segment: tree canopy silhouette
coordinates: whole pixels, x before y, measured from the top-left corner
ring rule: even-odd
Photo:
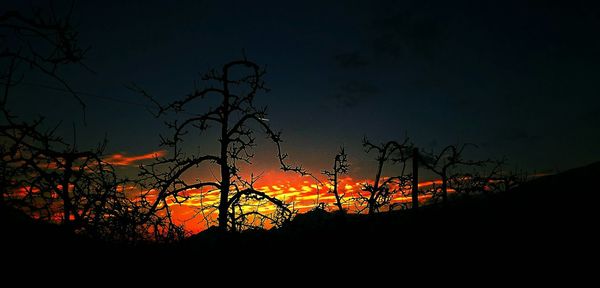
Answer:
[[[340,176],[348,173],[350,166],[347,159],[347,155],[343,146],[335,156],[332,170],[323,170],[322,172],[328,179],[331,184],[332,189],[331,187],[328,191],[334,195],[336,201],[335,203],[340,213],[346,213],[343,207],[344,201],[344,194],[340,192],[338,188]]]
[[[24,211],[34,218],[62,224],[71,231],[83,233],[99,239],[126,241],[173,239],[181,230],[166,223],[164,217],[149,215],[141,202],[135,201],[125,191],[125,179],[119,179],[112,165],[104,160],[106,140],[95,149],[79,149],[74,143],[69,143],[55,133],[58,125],[48,128],[43,116],[31,121],[22,120],[9,110],[10,93],[19,86],[25,84],[23,80],[28,73],[36,73],[60,84],[81,106],[85,116],[85,103],[60,73],[61,67],[76,64],[86,68],[82,61],[87,50],[79,45],[78,34],[70,20],[72,8],[65,16],[58,16],[53,10],[34,9],[32,15],[16,11],[7,11],[0,15],[0,53],[2,96],[0,100],[0,196],[0,205],[8,205]]]
[[[395,194],[400,192],[410,185],[411,178],[406,172],[406,163],[410,158],[411,147],[408,143],[408,136],[402,142],[390,141],[378,145],[374,144],[367,139],[363,139],[363,146],[367,154],[374,150],[377,154],[375,159],[377,163],[376,173],[372,184],[368,183],[363,184],[362,192],[358,192],[357,200],[359,204],[367,204],[361,210],[367,209],[369,215],[379,212],[381,208],[389,204]],[[400,175],[383,177],[383,168],[387,162],[401,165],[401,170]]]
[[[280,225],[292,216],[292,212],[286,203],[253,188],[256,178],[245,179],[240,173],[240,163],[250,163],[254,155],[253,149],[256,145],[255,132],[261,130],[276,147],[276,154],[283,171],[307,172],[300,166],[291,166],[286,163],[287,154],[283,153],[281,147],[282,137],[270,127],[266,108],[255,107],[254,100],[259,93],[268,91],[263,80],[266,71],[250,60],[243,59],[227,63],[219,70],[211,70],[201,78],[208,86],[196,90],[181,99],[164,106],[159,103],[144,90],[136,86],[131,87],[150,99],[157,107],[157,117],[173,111],[178,115],[184,115],[185,119],[172,121],[165,123],[172,133],[168,136],[161,136],[161,145],[169,148],[171,153],[150,164],[141,167],[140,176],[149,192],[144,198],[154,199],[151,210],[169,210],[168,202],[181,203],[189,199],[190,195],[185,191],[206,189],[219,191],[218,203],[215,208],[218,213],[217,223],[222,231],[238,231],[269,221],[274,225]],[[218,151],[191,153],[183,150],[183,144],[188,135],[206,135],[212,126],[218,135]],[[219,173],[215,180],[198,179],[190,180],[189,173],[203,165],[217,165]],[[277,209],[268,212],[244,204],[244,202],[270,202]],[[193,104],[202,101],[206,106],[216,102],[216,107],[211,107],[204,111],[198,111]]]
[[[445,205],[448,201],[448,185],[451,180],[457,185],[460,183],[464,183],[465,178],[454,174],[453,178],[450,170],[458,166],[483,166],[487,161],[481,161],[465,160],[463,154],[466,147],[471,146],[478,147],[473,144],[464,144],[459,146],[452,145],[448,145],[437,154],[432,152],[428,153],[421,153],[421,159],[420,163],[424,165],[428,169],[437,175],[441,178],[441,184],[438,194],[438,189],[434,187],[433,193],[434,198],[441,194],[442,202]],[[483,189],[481,183],[476,187],[479,189]]]

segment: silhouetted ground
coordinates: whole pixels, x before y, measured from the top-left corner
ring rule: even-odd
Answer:
[[[321,211],[314,211],[300,215],[288,226],[275,231],[248,233],[231,241],[238,241],[245,246],[263,249],[281,249],[300,257],[317,257],[321,252],[330,260],[335,246],[346,253],[364,250],[368,246],[374,247],[376,257],[398,257],[403,254],[414,254],[457,253],[477,250],[484,254],[494,254],[515,251],[557,257],[556,253],[565,252],[565,242],[585,241],[590,235],[590,225],[596,222],[594,217],[597,210],[592,201],[593,194],[600,192],[593,182],[600,176],[600,162],[588,166],[533,180],[510,192],[468,199],[458,199],[446,206],[432,206],[422,207],[417,211],[401,211],[378,214],[372,217],[364,215],[350,215],[342,216]],[[186,246],[193,247],[209,238],[200,233],[187,241]]]
[[[220,262],[269,263],[273,265],[287,265],[302,260],[309,260],[320,265],[348,265],[349,270],[356,265],[390,259],[399,265],[419,265],[420,269],[433,269],[437,267],[448,267],[466,261],[469,268],[492,263],[512,269],[560,265],[568,266],[587,258],[595,257],[597,250],[596,245],[597,211],[594,194],[600,192],[595,183],[600,175],[600,163],[533,180],[510,192],[491,196],[457,200],[445,207],[423,207],[416,211],[401,211],[370,216],[362,215],[339,215],[316,210],[299,216],[285,228],[269,231],[252,231],[237,235],[223,235],[212,229],[195,235],[181,243],[170,245],[147,245],[135,248],[103,243],[70,234],[57,226],[37,222],[14,210],[0,207],[0,225],[2,232],[3,261],[17,265],[29,265],[42,259],[55,263],[66,261],[74,265],[102,264],[111,267],[143,267],[149,263],[177,263],[191,260],[198,266],[209,266]]]

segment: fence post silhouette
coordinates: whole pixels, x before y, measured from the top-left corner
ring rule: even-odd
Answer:
[[[419,159],[419,152],[417,147],[413,148],[412,163],[413,172],[412,175],[412,209],[415,210],[418,208],[419,204],[418,195],[419,191],[418,184],[418,168],[419,162],[418,157]]]

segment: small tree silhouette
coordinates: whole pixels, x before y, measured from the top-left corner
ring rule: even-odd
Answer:
[[[508,192],[513,189],[516,188],[529,179],[529,175],[526,171],[517,169],[506,169],[507,161],[505,158],[500,160],[492,161],[488,162],[494,165],[492,168],[485,176],[489,179],[485,190],[488,194],[493,193],[504,192]]]
[[[16,190],[21,194],[9,193],[11,199],[19,202],[27,208],[28,212],[36,217],[50,221],[56,221],[59,214],[64,226],[73,231],[82,229],[93,230],[106,215],[107,203],[116,197],[119,183],[112,166],[101,159],[102,146],[96,151],[78,151],[74,148],[68,148],[61,152],[54,150],[50,145],[52,141],[39,141],[40,147],[29,141],[18,148],[21,174],[17,179],[22,190]],[[12,137],[2,137],[6,139],[17,140]],[[15,163],[17,159],[13,158],[11,162]]]
[[[375,145],[365,138],[363,141],[363,146],[366,152],[377,151],[377,168],[373,184],[365,183],[361,191],[368,193],[365,195],[359,191],[356,199],[359,205],[367,204],[362,210],[367,209],[369,215],[379,212],[381,207],[389,204],[395,194],[402,191],[410,184],[410,176],[405,173],[406,167],[406,163],[410,158],[411,147],[408,143],[408,137],[402,142],[390,141],[379,145]],[[389,162],[402,165],[400,175],[383,178],[382,174],[384,165]]]
[[[342,147],[336,155],[334,159],[334,164],[332,170],[323,170],[322,174],[326,175],[328,179],[332,186],[329,191],[329,192],[334,194],[336,201],[335,205],[337,206],[340,213],[344,214],[346,212],[343,208],[343,199],[346,194],[340,194],[338,187],[339,181],[339,176],[348,173],[349,169],[349,164],[347,159],[347,155],[343,147]]]
[[[201,78],[209,85],[205,88],[196,90],[182,99],[173,102],[166,106],[162,106],[143,90],[134,85],[132,89],[142,94],[156,104],[158,109],[157,117],[171,110],[180,115],[189,111],[193,115],[180,121],[167,122],[167,126],[174,132],[168,137],[161,136],[161,145],[168,147],[172,150],[169,157],[164,157],[151,164],[141,167],[140,175],[147,189],[155,194],[144,196],[156,199],[150,206],[151,212],[161,209],[168,209],[167,199],[171,199],[175,203],[180,203],[191,198],[184,192],[193,189],[201,190],[207,188],[219,190],[219,200],[216,208],[218,212],[218,226],[223,231],[237,231],[241,226],[240,221],[252,215],[263,219],[272,220],[274,225],[278,225],[290,218],[292,213],[287,204],[253,188],[250,181],[244,180],[240,174],[239,162],[250,164],[254,155],[252,151],[256,144],[254,135],[256,130],[262,130],[276,146],[278,159],[284,171],[294,171],[304,175],[308,173],[300,166],[291,166],[285,163],[287,155],[282,152],[280,134],[273,131],[268,123],[266,108],[258,108],[254,106],[255,96],[261,92],[269,92],[262,81],[266,71],[253,62],[244,59],[227,63],[219,70],[211,70]],[[217,153],[203,153],[187,154],[182,147],[185,136],[193,129],[201,134],[207,131],[212,126],[217,128],[219,147]],[[219,170],[218,180],[201,180],[191,181],[184,176],[201,165],[216,165]],[[243,201],[267,201],[276,207],[276,211],[270,215],[255,209],[250,213],[243,212]],[[208,98],[218,105],[201,112],[186,109],[196,102],[210,102]]]
[[[181,238],[183,232],[180,227],[173,224],[169,216],[149,215],[141,202],[132,200],[126,193],[127,180],[118,178],[112,165],[103,160],[104,143],[95,150],[78,151],[75,147],[66,144],[48,134],[39,133],[36,129],[24,131],[22,126],[9,129],[0,129],[0,139],[3,144],[4,172],[10,172],[10,177],[2,181],[11,184],[2,191],[3,203],[20,209],[35,218],[61,224],[72,232],[84,233],[98,239],[115,241],[136,242],[140,240],[151,240],[168,241]]]
[[[445,147],[440,153],[436,154],[432,152],[430,153],[422,153],[420,163],[437,175],[441,178],[441,186],[440,190],[443,204],[446,204],[448,200],[448,186],[451,174],[450,175],[451,169],[460,165],[465,166],[480,166],[487,162],[485,161],[478,161],[464,160],[462,155],[466,147],[471,146],[477,147],[476,145],[467,143],[462,145],[459,147],[452,145]]]
[[[504,182],[499,180],[502,176],[502,166],[504,165],[504,161],[495,161],[487,160],[475,165],[466,166],[466,171],[460,171],[460,169],[448,177],[448,187],[454,190],[456,194],[464,198],[468,198],[474,195],[491,194],[499,191],[498,184],[504,184]]]

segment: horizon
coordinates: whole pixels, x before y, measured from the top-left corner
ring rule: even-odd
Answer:
[[[259,5],[242,1],[183,1],[173,5],[160,1],[9,1],[0,13],[2,81],[2,164],[6,172],[2,197],[20,201],[32,197],[32,206],[52,201],[41,215],[70,224],[95,213],[87,210],[96,203],[120,206],[124,215],[132,211],[149,212],[138,219],[146,224],[151,218],[171,232],[163,217],[196,233],[219,221],[221,227],[241,217],[240,230],[256,224],[245,218],[244,208],[253,207],[278,226],[283,218],[323,206],[329,211],[337,210],[332,182],[340,185],[339,192],[346,195],[347,212],[371,213],[410,208],[426,203],[446,203],[448,195],[508,191],[513,183],[600,161],[600,86],[599,82],[600,50],[598,4],[579,0],[564,4],[518,0],[481,2],[474,1],[351,1],[336,3],[266,1]],[[91,191],[111,192],[115,198],[92,201]],[[35,23],[35,8],[50,15]],[[490,187],[503,176],[504,188]],[[74,209],[71,201],[82,201],[84,208]],[[66,19],[70,25],[44,25]],[[230,209],[233,216],[216,217]],[[361,191],[378,197],[362,197]]]

